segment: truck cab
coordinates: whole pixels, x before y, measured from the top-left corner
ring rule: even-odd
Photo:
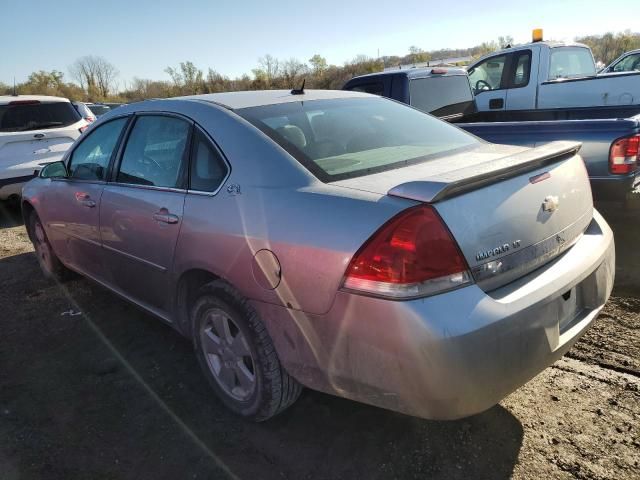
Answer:
[[[543,41],[534,42],[492,53],[481,58],[468,68],[468,73],[479,111],[558,109],[605,106],[615,106],[640,104],[640,72],[631,72],[619,75],[598,75],[591,50],[586,45]]]
[[[434,115],[445,120],[451,121],[476,112],[476,108],[466,71],[461,68],[414,68],[410,67],[403,69],[394,69],[372,74],[356,77],[350,80],[343,86],[344,90],[358,91],[391,98],[410,105],[418,109]]]

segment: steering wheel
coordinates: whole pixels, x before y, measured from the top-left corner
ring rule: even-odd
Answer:
[[[491,85],[487,82],[484,80],[480,79],[479,81],[478,79],[475,85],[475,91],[477,92],[483,90],[492,90]],[[481,88],[481,87],[483,84],[485,88]]]

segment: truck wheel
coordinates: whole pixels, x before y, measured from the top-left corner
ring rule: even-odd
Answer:
[[[199,363],[212,388],[223,403],[234,412],[255,421],[264,421],[281,412],[295,402],[302,390],[301,385],[287,373],[281,365],[269,334],[252,307],[234,289],[224,282],[217,280],[206,285],[199,290],[196,301],[191,311],[194,346]]]
[[[29,217],[29,229],[30,237],[32,242],[41,268],[46,277],[52,278],[58,281],[66,281],[74,277],[74,273],[63,265],[52,249],[43,226],[35,210]]]

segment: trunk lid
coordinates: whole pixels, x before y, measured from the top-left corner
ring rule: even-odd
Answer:
[[[485,144],[476,149],[427,162],[373,175],[336,182],[335,185],[369,191],[433,204],[458,243],[477,283],[485,290],[497,288],[543,265],[573,245],[591,222],[593,206],[588,176],[582,160],[577,154],[580,144],[572,142],[554,142],[535,149],[489,144]]]

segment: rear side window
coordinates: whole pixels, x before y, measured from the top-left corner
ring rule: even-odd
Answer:
[[[152,115],[138,117],[131,131],[123,154],[117,181],[123,183],[173,188],[182,187],[182,170],[185,164],[185,159],[190,128],[190,124],[184,120],[173,117]]]
[[[455,76],[422,78],[420,79],[414,79],[410,81],[410,104],[416,108],[429,113],[439,109],[445,106],[472,101],[473,99],[467,75],[457,75]]]
[[[348,90],[362,92],[382,96],[384,95],[384,86],[382,82],[373,82],[371,83],[361,84],[348,88]]]
[[[228,171],[227,166],[216,149],[212,146],[210,142],[203,133],[196,129],[194,134],[194,138],[191,157],[190,176],[190,189],[203,192],[213,192],[217,190],[226,176]]]
[[[503,88],[502,79],[504,69],[507,56],[505,55],[500,55],[485,60],[469,70],[469,76],[472,88],[473,88],[476,95],[484,91],[495,90]]]
[[[17,101],[4,105],[0,105],[0,131],[5,132],[15,132],[55,128],[65,127],[73,124],[80,120],[80,116],[76,111],[70,102],[63,102],[45,103],[35,102],[31,103]]]
[[[595,64],[590,50],[580,47],[560,47],[551,49],[551,53],[548,80],[579,78],[596,75]]]
[[[99,126],[90,132],[74,150],[71,156],[69,165],[70,177],[83,180],[105,180],[107,168],[123,128],[127,120],[126,118],[120,118]]]
[[[518,52],[514,54],[514,64],[513,77],[511,80],[512,88],[518,88],[527,86],[529,82],[531,66],[531,51],[527,50],[528,51]]]

